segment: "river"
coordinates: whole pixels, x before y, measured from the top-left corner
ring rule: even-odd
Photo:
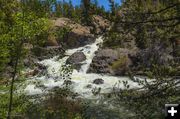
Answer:
[[[94,95],[92,91],[94,89],[100,89],[100,93],[107,93],[111,92],[113,88],[122,88],[123,90],[124,86],[123,83],[118,83],[124,81],[128,81],[130,88],[140,87],[138,84],[132,81],[127,77],[123,77],[111,76],[105,74],[87,73],[87,71],[91,63],[96,51],[97,51],[103,42],[103,37],[98,37],[94,43],[81,47],[73,49],[68,49],[65,54],[65,57],[59,59],[58,56],[52,57],[54,58],[44,60],[40,62],[39,63],[47,67],[47,70],[46,75],[36,76],[29,79],[29,82],[34,82],[32,83],[28,83],[27,87],[25,88],[25,92],[29,94],[30,95],[40,94],[49,90],[55,87],[63,87],[64,81],[65,80],[67,80],[66,77],[69,78],[70,76],[72,83],[70,87],[73,92],[78,93],[80,97],[91,99],[96,98],[98,97]],[[76,69],[73,69],[72,74],[64,73],[63,72],[63,66],[67,67],[70,65],[66,65],[66,61],[70,55],[71,56],[74,52],[82,51],[85,55],[86,56],[86,60],[81,63],[83,64],[78,72]],[[105,83],[101,84],[97,85],[98,84],[93,84],[93,80],[95,80],[96,79],[103,79]],[[41,84],[41,87],[43,84],[43,89],[36,87],[37,84]]]

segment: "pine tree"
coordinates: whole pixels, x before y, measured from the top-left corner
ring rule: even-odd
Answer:
[[[114,0],[109,0],[111,11],[111,16],[115,16],[115,4]]]
[[[83,12],[82,10],[82,15],[83,19],[82,17],[82,22],[85,23],[85,24],[90,26],[92,21],[91,19],[91,15],[90,6],[91,5],[90,0],[81,0],[81,4]]]
[[[13,68],[12,79],[10,83],[10,97],[8,109],[8,114],[7,119],[11,119],[11,114],[13,102],[13,97],[14,87],[15,77],[17,77],[17,73],[19,72],[19,64],[21,60],[24,55],[24,46],[23,48],[24,43],[32,43],[30,44],[37,43],[35,37],[36,37],[47,31],[49,27],[48,28],[49,23],[47,19],[40,17],[41,15],[37,16],[37,13],[33,11],[33,6],[28,6],[29,4],[27,6],[27,1],[19,1],[19,2],[15,0],[14,1],[8,0],[4,1],[0,1],[0,5],[4,7],[0,7],[0,25],[2,29],[0,31],[0,53],[1,51],[0,58],[0,66],[2,66],[0,70],[0,72],[5,71],[5,66],[9,65]],[[30,9],[28,8],[32,8],[32,12]]]

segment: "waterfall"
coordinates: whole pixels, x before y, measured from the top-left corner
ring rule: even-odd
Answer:
[[[92,91],[94,89],[101,89],[101,93],[107,93],[111,91],[115,87],[119,87],[124,88],[124,87],[123,83],[118,83],[124,81],[128,81],[130,85],[131,88],[135,87],[139,87],[140,86],[136,83],[132,81],[127,77],[120,77],[105,75],[93,73],[86,73],[91,63],[96,51],[99,49],[100,43],[101,45],[103,41],[103,37],[98,37],[95,42],[82,47],[67,50],[64,57],[62,59],[58,59],[58,56],[57,56],[53,58],[44,60],[40,62],[39,62],[47,67],[47,72],[46,76],[37,76],[30,79],[29,80],[37,81],[38,82],[45,87],[45,91],[46,91],[53,88],[54,87],[63,87],[64,80],[61,75],[63,65],[66,65],[66,61],[70,55],[71,56],[74,53],[78,51],[82,51],[85,55],[86,56],[86,60],[82,62],[83,64],[80,69],[79,71],[75,70],[74,68],[71,77],[72,85],[70,86],[71,90],[79,94],[81,97],[86,98],[92,98],[94,97]],[[35,86],[37,84],[32,84],[30,83],[25,89],[26,92],[30,95],[43,93],[44,89],[39,88]],[[103,79],[104,83],[99,85],[95,84],[94,85],[92,81],[96,79]],[[119,85],[114,85],[117,84]]]

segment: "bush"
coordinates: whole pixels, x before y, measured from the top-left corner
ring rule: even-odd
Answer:
[[[125,56],[118,59],[118,60],[113,62],[111,68],[115,70],[122,67],[126,67],[126,63],[128,59],[127,56]]]

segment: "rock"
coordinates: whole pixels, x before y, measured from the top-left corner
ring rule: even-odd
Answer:
[[[81,65],[85,64],[80,62],[82,62],[86,60],[86,57],[83,52],[76,52],[73,54],[67,59],[66,64],[72,64],[75,69],[79,71],[81,67]]]
[[[63,85],[72,85],[74,83],[72,81],[68,80],[64,80]]]
[[[127,56],[124,56],[120,57],[117,61],[113,62],[112,66],[111,64],[112,71],[113,69],[113,74],[116,75],[124,75],[128,74],[129,66],[131,65],[131,61]]]
[[[171,65],[172,60],[173,62],[173,57],[174,56],[170,55],[172,51],[172,49],[170,48],[165,48],[161,46],[155,46],[155,45],[151,47],[143,50],[140,50],[135,56],[133,60],[134,64],[137,64],[136,68],[138,65],[142,65],[146,67],[146,68],[150,68],[154,62],[155,63],[156,63],[160,65],[164,65],[168,66]],[[152,60],[149,59],[154,59]]]
[[[90,35],[82,34],[78,34],[74,32],[70,32],[68,35],[68,38],[64,41],[67,47],[70,48],[76,48],[84,46],[88,44],[93,44],[91,43],[95,42],[95,39],[93,35],[89,34]]]
[[[85,26],[83,26],[67,18],[59,18],[53,21],[54,23],[55,28],[70,28],[71,30],[63,40],[62,38],[64,44],[68,47],[66,48],[75,48],[83,46],[94,42],[95,40],[95,39],[94,35],[90,33],[90,28]]]
[[[83,61],[86,60],[86,57],[83,52],[76,52],[73,54],[68,58],[66,63],[71,64],[78,64]]]
[[[104,82],[104,80],[102,79],[95,79],[93,82],[93,84],[97,84],[97,85],[105,83]]]
[[[108,30],[109,30],[110,26],[111,26],[110,21],[109,21],[106,19],[98,15],[93,15],[92,19],[93,18],[92,22],[93,20],[93,24],[95,28],[95,33],[97,34],[101,34]]]
[[[29,77],[37,75],[40,71],[38,68],[35,68],[35,69],[25,73],[25,75],[24,73],[25,77]]]
[[[113,51],[115,50],[109,49],[102,49],[104,50],[99,50],[96,54],[96,55],[93,59],[89,69],[88,72],[95,73],[109,73],[111,72],[109,68],[108,67],[110,63],[117,59],[118,59],[118,55],[117,52]]]
[[[55,37],[54,36],[50,36],[49,34],[48,39],[46,43],[46,46],[59,46],[59,45]]]
[[[113,75],[124,75],[128,72],[127,71],[132,64],[131,60],[129,56],[133,56],[136,52],[137,51],[133,51],[123,48],[119,48],[117,49],[105,49],[99,50],[96,54],[96,55],[93,59],[89,69],[88,68],[88,72],[93,73],[107,73]]]
[[[34,52],[35,57],[37,57],[37,59],[42,60],[51,58],[58,55],[63,55],[65,51],[64,50],[61,46],[50,46],[48,47],[37,47],[33,49],[33,54]]]

